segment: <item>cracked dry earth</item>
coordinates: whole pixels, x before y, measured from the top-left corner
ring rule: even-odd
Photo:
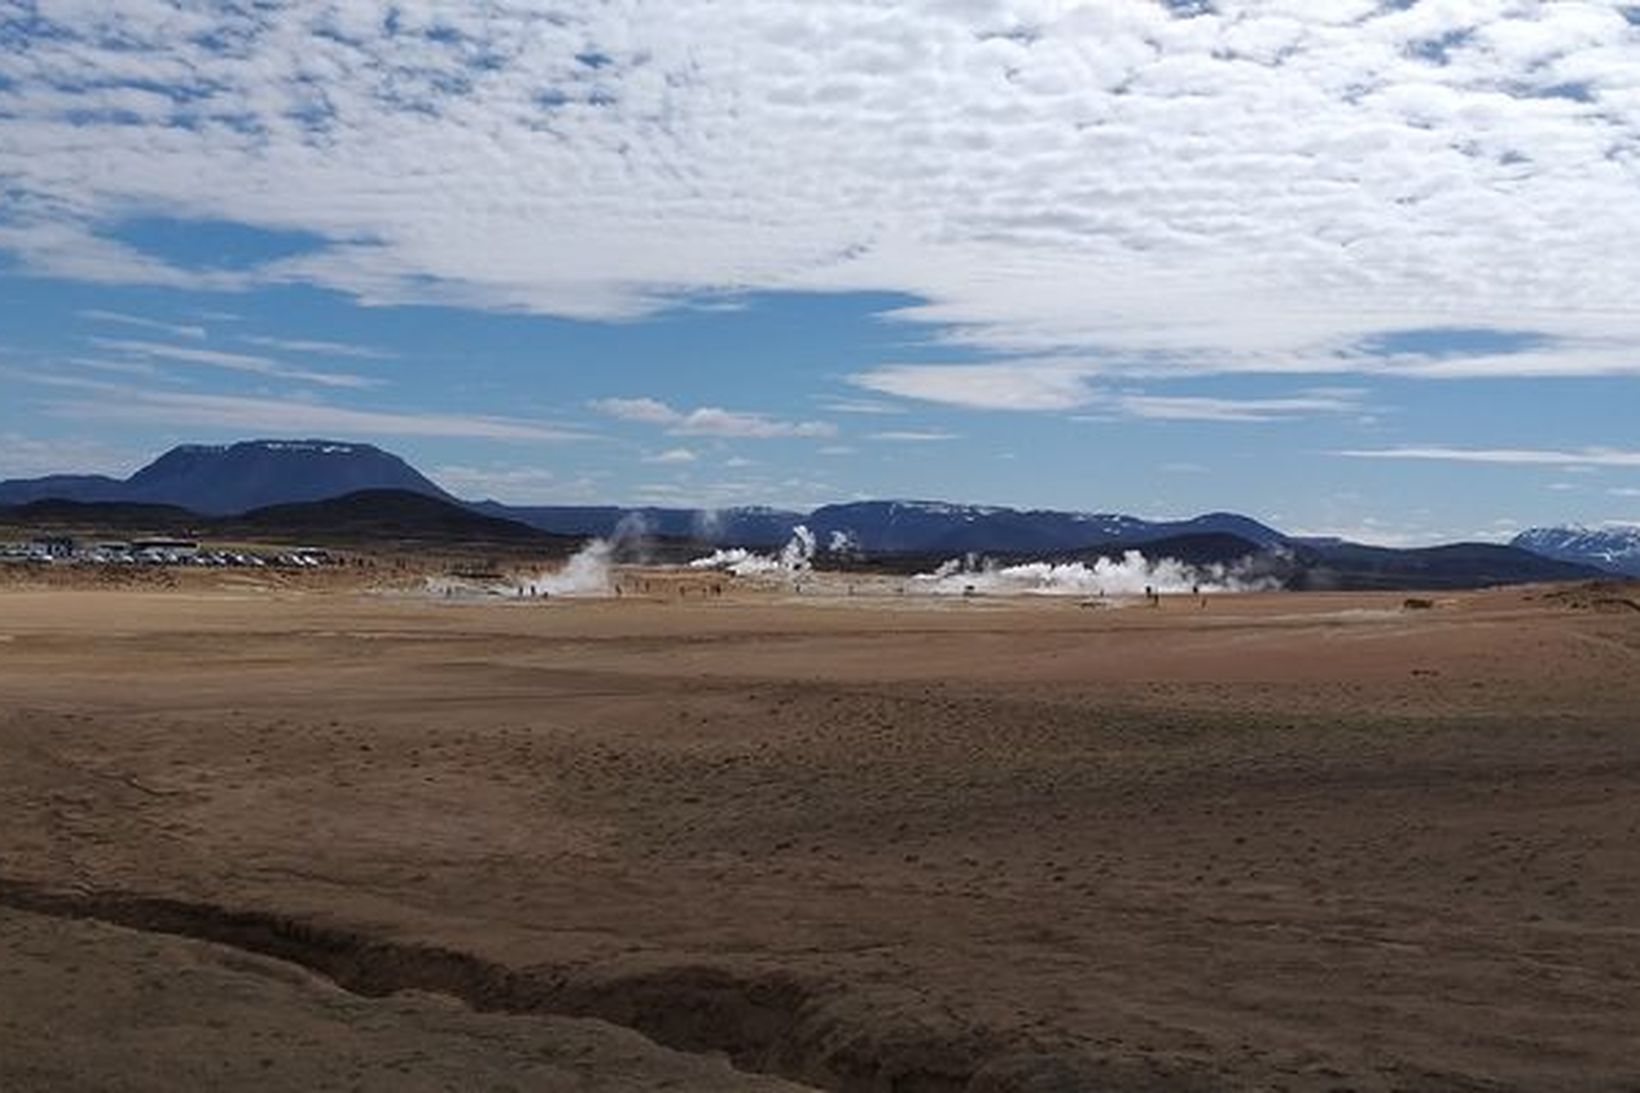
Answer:
[[[345,593],[10,590],[0,594],[0,1082],[4,1090],[345,1089],[1002,1091],[1139,1090],[1640,1090],[1640,615],[1581,610],[1535,592],[1471,594],[1405,613],[1398,597],[1266,595],[1214,602],[1210,609],[1080,611],[1074,604],[795,604],[744,593],[708,604],[604,603],[457,606]]]

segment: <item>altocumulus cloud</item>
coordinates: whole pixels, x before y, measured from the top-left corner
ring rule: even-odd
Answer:
[[[898,290],[925,301],[896,313],[996,362],[993,373],[939,374],[948,401],[1035,410],[1083,406],[1090,375],[1159,371],[1372,371],[1383,333],[1455,326],[1531,330],[1536,354],[1456,360],[1401,355],[1397,370],[1439,376],[1640,371],[1640,201],[1640,32],[1627,5],[1609,3],[1152,2],[909,0],[893,7],[784,0],[566,0],[549,10],[530,0],[461,4],[177,5],[161,0],[59,0],[0,54],[0,154],[7,176],[0,246],[29,269],[85,279],[231,288],[294,281],[336,288],[370,302],[426,301],[594,318],[635,317],[697,295],[748,290]],[[241,269],[193,269],[121,237],[121,219],[133,208],[301,233],[311,244]],[[922,397],[915,364],[871,375],[873,390]],[[1067,351],[1084,356],[1079,369],[1038,363]]]

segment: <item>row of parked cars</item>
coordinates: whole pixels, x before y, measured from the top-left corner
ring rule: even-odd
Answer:
[[[144,540],[82,544],[68,537],[46,536],[23,543],[0,544],[0,561],[42,564],[139,565],[182,565],[211,567],[276,568],[315,568],[331,564],[336,560],[328,550],[312,547],[300,547],[285,551],[267,553],[205,548],[196,543],[182,540]]]

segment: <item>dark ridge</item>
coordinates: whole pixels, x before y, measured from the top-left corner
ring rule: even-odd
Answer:
[[[1170,559],[1192,566],[1230,566],[1266,553],[1266,548],[1241,536],[1224,532],[1210,532],[1171,536],[1129,544],[1107,544],[1076,552],[1072,558],[1091,564],[1101,558],[1119,559],[1130,551],[1138,553],[1150,561]]]
[[[1080,1057],[1050,1052],[973,1027],[930,1028],[925,1020],[896,1025],[857,1010],[850,1014],[837,986],[777,972],[740,975],[721,968],[691,965],[604,976],[544,966],[516,969],[445,947],[368,936],[361,932],[267,912],[226,908],[214,904],[112,891],[65,891],[0,877],[0,906],[59,918],[96,921],[127,928],[205,941],[289,962],[326,977],[345,990],[372,998],[412,989],[454,997],[480,1012],[597,1018],[636,1030],[664,1046],[687,1052],[723,1052],[740,1070],[771,1074],[835,1093],[1011,1093],[1100,1088],[1204,1090],[1190,1075],[1131,1074],[1115,1085],[1108,1067]]]
[[[196,528],[209,521],[198,514],[176,506],[125,502],[92,502],[55,499],[45,499],[0,509],[0,522],[65,527],[95,527],[113,530],[174,530]]]
[[[1549,559],[1515,547],[1480,543],[1462,543],[1415,549],[1371,547],[1345,542],[1295,544],[1292,550],[1294,566],[1286,585],[1297,590],[1457,590],[1541,582],[1583,581],[1608,575],[1592,566]]]
[[[90,534],[175,533],[195,537],[289,540],[335,545],[402,543],[445,544],[499,544],[529,548],[546,553],[569,553],[581,545],[580,539],[552,535],[516,522],[475,513],[460,505],[414,492],[398,490],[367,490],[332,499],[271,506],[234,517],[209,517],[174,506],[123,502],[39,501],[0,510],[0,523],[35,529],[47,527]]]
[[[281,504],[261,508],[217,523],[218,530],[237,533],[291,535],[314,538],[513,542],[563,546],[575,545],[579,540],[553,535],[514,521],[476,513],[463,506],[412,491],[371,489],[319,501]]]
[[[43,500],[105,501],[118,499],[125,484],[123,480],[100,475],[57,474],[37,478],[0,481],[0,506],[15,506]]]

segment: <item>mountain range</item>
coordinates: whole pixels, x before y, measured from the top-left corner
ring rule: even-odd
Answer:
[[[1612,573],[1640,577],[1640,526],[1613,526],[1597,528],[1578,526],[1533,528],[1516,536],[1511,542],[1512,546],[1549,558],[1592,565]]]
[[[1179,535],[1230,534],[1266,548],[1286,540],[1279,532],[1249,518],[1228,513],[1215,513],[1178,521],[1149,521],[1127,515],[1016,509],[922,501],[867,501],[822,506],[809,512],[752,507],[714,510],[596,507],[514,507],[486,501],[472,506],[480,512],[516,520],[552,533],[610,537],[625,525],[657,536],[694,539],[715,545],[766,548],[785,544],[798,524],[808,527],[824,544],[845,535],[856,549],[869,554],[994,552],[1016,554],[1074,551],[1095,544],[1150,541]]]
[[[193,513],[215,528],[288,529],[294,534],[344,533],[524,541],[534,532],[545,541],[565,537],[639,537],[706,546],[778,547],[804,524],[833,557],[941,558],[973,553],[1010,557],[1078,558],[1093,553],[1172,544],[1212,562],[1259,554],[1289,587],[1468,587],[1498,583],[1585,578],[1603,573],[1640,574],[1640,530],[1532,529],[1507,546],[1468,543],[1412,550],[1371,547],[1335,540],[1293,538],[1246,516],[1219,511],[1184,520],[1153,521],[1116,513],[1073,512],[902,500],[865,501],[823,506],[808,512],[757,507],[716,510],[604,506],[515,506],[454,498],[400,457],[368,444],[311,439],[247,441],[223,446],[187,445],[174,448],[125,479],[88,474],[0,481],[0,508],[39,515],[67,502],[134,514],[172,513],[171,525]]]

